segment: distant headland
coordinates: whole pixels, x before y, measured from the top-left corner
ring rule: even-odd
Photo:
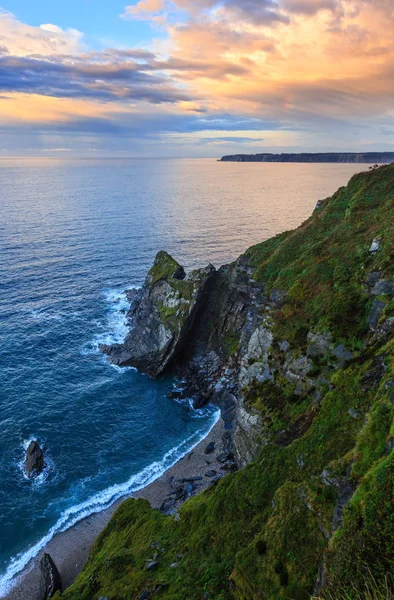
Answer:
[[[218,162],[287,162],[310,163],[376,163],[381,164],[394,162],[394,152],[376,152],[354,153],[340,153],[332,152],[330,153],[286,153],[276,154],[270,153],[248,154],[238,154],[223,156]]]

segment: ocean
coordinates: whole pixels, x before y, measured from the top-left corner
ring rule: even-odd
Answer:
[[[154,380],[130,368],[122,369],[110,365],[98,349],[98,344],[121,341],[125,334],[126,289],[141,285],[157,251],[164,248],[188,269],[212,263],[216,266],[233,260],[249,246],[300,224],[310,215],[317,201],[328,196],[366,165],[343,164],[219,163],[211,159],[118,159],[114,160],[40,159],[0,159],[0,594],[5,592],[11,580],[56,532],[65,530],[83,517],[111,505],[116,499],[153,481],[204,437],[219,417],[213,406],[195,412],[187,400],[178,401],[165,397],[173,383],[169,377]],[[47,466],[35,481],[26,480],[23,470],[24,452],[31,438],[45,446]]]

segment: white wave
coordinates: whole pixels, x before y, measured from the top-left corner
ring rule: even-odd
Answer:
[[[104,322],[97,322],[98,331],[89,342],[85,343],[81,350],[81,355],[100,355],[99,345],[109,345],[123,342],[128,332],[128,327],[126,314],[130,306],[126,293],[123,288],[104,288],[102,295],[107,306],[106,311],[106,316]],[[138,289],[139,286],[129,286],[129,289]]]
[[[168,469],[185,456],[206,437],[219,419],[220,411],[216,410],[212,417],[209,429],[198,434],[194,434],[166,453],[161,461],[156,461],[151,464],[122,484],[116,484],[97,494],[85,501],[69,508],[62,512],[57,522],[44,537],[26,551],[12,558],[6,572],[0,578],[0,597],[4,597],[16,583],[18,575],[35,556],[48,544],[55,534],[65,531],[84,518],[108,508],[120,498],[131,494],[148,485],[163,475]]]
[[[53,309],[50,307],[44,307],[39,309],[33,309],[29,311],[31,318],[35,321],[39,321],[39,322],[51,320],[59,322],[63,322],[67,319],[74,318],[78,318],[81,314],[78,312],[64,312],[60,311],[58,312],[53,312]]]

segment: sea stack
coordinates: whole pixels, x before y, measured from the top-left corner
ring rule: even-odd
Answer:
[[[44,458],[44,454],[43,450],[39,444],[36,440],[32,440],[29,445],[26,451],[26,455],[25,460],[24,467],[26,475],[29,479],[33,479],[39,475],[43,470],[45,465]]]

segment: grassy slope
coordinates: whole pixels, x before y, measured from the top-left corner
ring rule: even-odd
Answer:
[[[263,448],[257,461],[220,481],[215,487],[188,501],[181,509],[178,521],[152,510],[146,501],[128,500],[122,504],[108,526],[95,542],[89,562],[75,583],[63,596],[66,600],[96,600],[101,596],[114,600],[134,600],[145,590],[161,586],[154,597],[170,600],[231,599],[246,600],[290,598],[296,600],[310,597],[324,553],[329,571],[330,597],[362,598],[367,571],[378,580],[394,569],[393,471],[394,459],[391,453],[393,413],[391,381],[394,377],[394,342],[385,340],[367,347],[367,317],[372,298],[364,291],[363,280],[370,271],[381,270],[387,279],[394,274],[394,165],[352,177],[349,185],[324,202],[311,218],[295,231],[283,234],[251,249],[247,253],[256,269],[256,278],[263,280],[271,287],[289,291],[284,307],[274,315],[276,340],[286,339],[302,353],[305,348],[307,331],[331,331],[336,342],[344,341],[354,351],[354,358],[345,368],[333,370],[323,392],[323,398],[314,408],[316,416],[305,434],[286,447],[271,443]],[[347,473],[356,492],[347,508],[343,526],[331,537],[332,516],[339,488],[322,480],[321,472],[328,467],[331,481],[343,479]],[[362,385],[374,368],[377,355],[385,366],[384,378],[372,385]],[[146,571],[145,562],[156,550],[151,548],[152,541],[159,546],[158,569]],[[250,391],[257,404],[264,406],[264,389]],[[380,240],[380,250],[374,257],[368,251],[374,237]],[[393,302],[386,296],[385,318],[393,314]],[[311,408],[315,401],[307,395],[302,398],[303,408]],[[287,412],[290,416],[297,413],[292,406]]]

